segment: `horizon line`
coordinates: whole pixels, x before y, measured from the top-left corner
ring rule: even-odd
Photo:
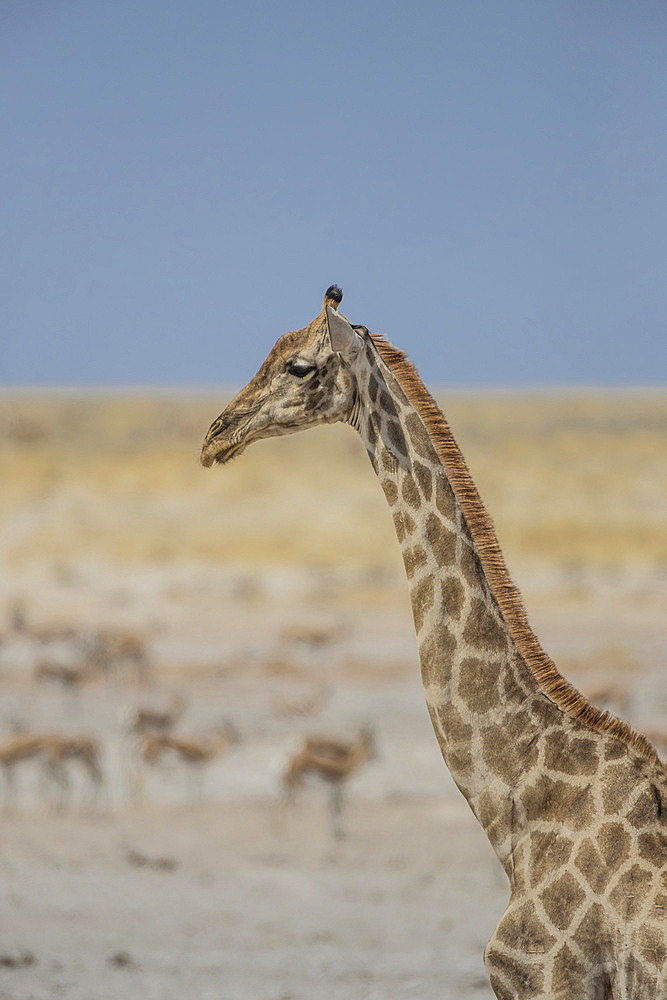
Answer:
[[[219,393],[225,395],[236,394],[244,384],[134,383],[119,383],[5,384],[0,383],[0,395],[26,395],[30,394],[61,395],[111,395],[170,394],[187,395]],[[584,382],[540,383],[531,383],[474,385],[462,384],[432,383],[429,390],[435,395],[442,393],[457,394],[532,394],[593,393],[609,394],[618,392],[625,393],[648,392],[652,394],[667,392],[667,383],[600,383]]]

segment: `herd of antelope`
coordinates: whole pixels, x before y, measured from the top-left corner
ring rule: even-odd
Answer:
[[[144,637],[130,632],[107,629],[91,634],[78,634],[72,628],[29,628],[24,615],[16,613],[12,624],[15,634],[29,637],[37,649],[32,676],[35,685],[57,687],[67,696],[70,710],[88,682],[123,677],[125,690],[146,690],[152,671]],[[191,736],[178,731],[186,709],[186,699],[180,691],[159,695],[154,692],[125,711],[120,722],[129,768],[128,786],[130,799],[135,805],[142,801],[146,774],[169,762],[185,769],[191,788],[202,799],[202,776],[207,766],[240,742],[236,727],[228,720],[208,733]],[[13,719],[11,734],[0,738],[0,767],[5,811],[14,809],[17,799],[18,773],[29,761],[38,767],[40,800],[58,812],[73,804],[73,768],[79,770],[86,801],[92,807],[98,802],[105,783],[104,748],[99,737],[73,727],[70,721],[64,732],[35,728]],[[278,803],[290,805],[297,790],[310,775],[320,779],[330,789],[329,810],[334,837],[343,836],[342,815],[345,784],[374,756],[373,730],[367,726],[348,738],[313,732],[301,736],[281,764]],[[270,705],[274,717],[318,716],[327,699],[327,689],[321,685],[299,696],[276,696]],[[280,644],[300,646],[310,652],[335,641],[339,630],[304,626],[287,627],[279,637]],[[59,642],[75,652],[68,659],[50,653]]]

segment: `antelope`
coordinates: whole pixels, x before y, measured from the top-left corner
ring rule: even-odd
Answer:
[[[139,707],[134,714],[130,726],[131,731],[136,734],[164,732],[172,728],[181,717],[185,707],[185,701],[180,694],[176,693],[171,696],[171,702],[169,708],[161,710],[151,707]]]
[[[88,662],[91,666],[98,669],[105,674],[110,674],[113,667],[120,663],[128,666],[132,665],[136,670],[138,680],[143,683],[147,678],[149,666],[143,637],[134,633],[112,629],[102,629],[85,639],[85,651]]]
[[[276,696],[272,701],[272,711],[279,716],[307,716],[317,714],[323,707],[325,695],[325,690],[323,687],[315,691],[300,695],[284,695]]]
[[[200,799],[202,795],[201,783],[203,767],[229,750],[239,739],[236,729],[230,722],[226,722],[220,729],[207,739],[201,740],[179,737],[166,732],[149,734],[141,740],[140,751],[143,761],[150,766],[155,766],[166,756],[174,757],[191,769],[196,778]]]
[[[94,799],[96,799],[103,780],[100,759],[100,749],[98,741],[94,738],[86,735],[69,736],[59,735],[48,737],[46,760],[47,769],[60,789],[61,797],[57,806],[58,810],[63,808],[65,798],[69,793],[70,784],[65,762],[71,760],[79,761],[87,773]]]
[[[13,804],[15,791],[14,778],[15,768],[23,761],[43,756],[44,750],[43,738],[34,734],[18,732],[0,743],[0,767],[2,771],[5,788],[5,807],[9,808]]]
[[[300,749],[290,757],[283,774],[283,783],[287,801],[291,801],[297,787],[302,783],[304,776],[312,774],[329,783],[331,790],[329,803],[333,834],[336,839],[341,839],[344,835],[342,824],[343,786],[363,765],[375,755],[374,733],[370,727],[363,727],[353,741],[347,741],[320,734],[305,736]]]
[[[341,635],[341,628],[337,626],[315,625],[304,623],[287,626],[281,631],[280,637],[283,642],[291,644],[308,646],[314,648],[323,647],[333,643]]]
[[[93,790],[96,796],[103,779],[100,761],[100,750],[98,741],[87,735],[67,735],[47,733],[17,733],[0,743],[0,763],[7,791],[6,806],[14,794],[14,770],[19,763],[28,759],[41,758],[44,776],[58,786],[60,794],[55,806],[58,810],[62,809],[70,787],[69,778],[65,764],[70,760],[79,760],[87,773]]]
[[[77,688],[86,680],[92,676],[92,671],[88,665],[68,665],[49,660],[41,660],[36,666],[34,672],[34,678],[36,682],[53,681],[60,683],[63,688],[73,689]]]

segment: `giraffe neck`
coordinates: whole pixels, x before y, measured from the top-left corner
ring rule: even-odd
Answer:
[[[361,434],[391,510],[407,576],[426,700],[434,729],[447,766],[504,864],[510,854],[512,833],[511,791],[521,772],[523,748],[529,749],[538,734],[538,725],[525,707],[527,700],[538,692],[538,683],[525,662],[501,612],[461,504],[425,424],[394,375],[369,344],[353,423]]]

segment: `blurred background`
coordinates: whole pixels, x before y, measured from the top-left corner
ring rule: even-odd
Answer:
[[[489,510],[536,632],[562,671],[591,698],[664,741],[667,570],[666,211],[666,12],[663,4],[342,4],[333,11],[321,4],[47,3],[5,2],[1,35],[3,348],[0,359],[0,761],[7,892],[1,905],[0,996],[89,998],[104,977],[106,996],[258,998],[492,997],[481,963],[483,947],[506,903],[506,885],[490,848],[444,768],[424,705],[404,574],[390,516],[359,439],[349,428],[331,427],[256,445],[229,468],[205,472],[197,462],[204,433],[234,391],[252,376],[278,335],[312,320],[331,281],[344,287],[343,312],[407,350],[444,408]],[[325,782],[304,782],[285,805],[290,764],[308,734],[335,739],[343,753],[364,744],[363,764],[342,784],[342,813]]]

